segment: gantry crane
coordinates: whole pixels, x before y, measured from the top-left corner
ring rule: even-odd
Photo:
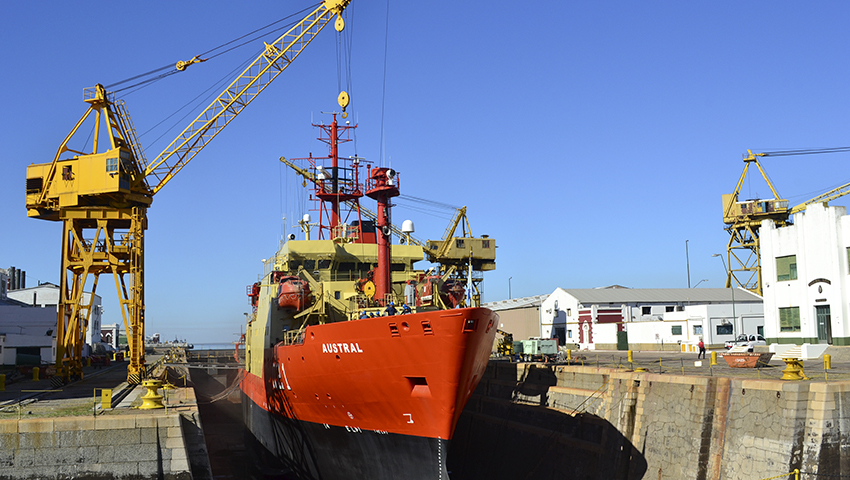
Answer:
[[[81,352],[91,311],[91,301],[84,303],[83,288],[92,276],[91,299],[95,292],[100,274],[111,273],[114,277],[129,345],[128,383],[138,383],[146,376],[144,350],[144,232],[147,227],[147,210],[156,194],[298,56],[320,31],[336,16],[335,29],[341,32],[345,26],[341,15],[351,0],[327,0],[273,42],[265,45],[264,51],[151,162],[147,162],[125,106],[122,101],[114,101],[101,85],[84,90],[84,100],[90,107],[61,144],[52,163],[30,165],[27,170],[26,201],[28,217],[63,222],[61,280],[57,323],[56,384],[82,375]],[[67,144],[92,112],[96,115],[93,146],[90,153],[72,150]],[[98,148],[101,126],[107,131],[109,146],[105,150]],[[202,60],[197,57],[177,64],[178,71]]]
[[[741,287],[762,296],[762,285],[759,226],[763,220],[773,220],[778,228],[792,224],[791,215],[805,210],[808,205],[828,202],[850,193],[850,183],[843,185],[791,208],[788,201],[780,197],[759,161],[759,157],[796,155],[820,153],[834,153],[846,149],[822,149],[756,153],[752,153],[749,149],[743,157],[745,166],[733,193],[722,195],[723,211],[723,219],[730,237],[727,247],[727,271],[726,288]],[[751,164],[755,164],[773,194],[773,198],[739,201],[739,194]]]

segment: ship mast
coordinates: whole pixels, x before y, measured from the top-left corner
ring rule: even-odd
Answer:
[[[378,249],[378,265],[375,270],[374,281],[376,289],[376,297],[382,299],[391,291],[391,222],[390,212],[391,208],[389,199],[399,195],[397,172],[389,168],[382,167],[370,170],[368,179],[366,195],[377,201],[377,212],[376,233]]]
[[[329,159],[331,164],[329,169],[319,163],[323,157],[315,157],[311,156],[305,159],[292,159],[296,160],[307,160],[311,163],[315,173],[314,179],[315,197],[321,201],[319,225],[319,239],[331,239],[351,236],[345,229],[344,220],[341,214],[341,203],[352,201],[359,206],[359,198],[363,196],[359,181],[359,158],[355,157],[350,160],[350,165],[346,162],[341,162],[339,156],[339,144],[352,141],[347,136],[349,129],[354,129],[357,125],[339,125],[337,121],[337,114],[333,113],[333,119],[331,125],[319,124],[312,125],[321,129],[322,133],[317,139],[329,146],[329,155],[323,158]],[[362,226],[356,234],[356,238],[362,238]],[[357,207],[358,220],[360,213]],[[325,230],[329,231],[325,238]]]

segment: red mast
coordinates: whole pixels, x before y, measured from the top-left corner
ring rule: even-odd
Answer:
[[[366,195],[377,201],[377,216],[376,231],[378,250],[378,265],[373,279],[376,287],[376,295],[377,299],[383,299],[387,293],[391,293],[391,245],[390,228],[391,222],[389,198],[399,195],[397,172],[389,168],[382,167],[370,170],[368,179]]]
[[[347,235],[343,227],[344,220],[341,214],[341,203],[352,200],[356,201],[363,195],[360,189],[358,172],[359,159],[355,158],[349,164],[348,159],[342,165],[339,156],[339,143],[351,142],[351,138],[340,138],[342,134],[347,134],[349,129],[356,128],[356,125],[338,125],[335,112],[331,125],[319,124],[312,125],[321,129],[323,133],[318,139],[329,146],[329,155],[325,157],[306,157],[315,169],[315,197],[321,201],[320,224],[319,239],[325,238],[324,231],[329,230],[328,239]],[[330,169],[319,163],[323,158],[331,160]],[[329,204],[329,210],[324,206]],[[362,237],[362,232],[357,236]]]

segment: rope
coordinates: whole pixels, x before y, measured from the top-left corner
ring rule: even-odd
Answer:
[[[221,392],[211,397],[207,401],[203,402],[197,402],[200,404],[211,404],[223,399],[227,397],[237,389],[247,374],[247,370],[239,370],[238,374],[231,385]]]

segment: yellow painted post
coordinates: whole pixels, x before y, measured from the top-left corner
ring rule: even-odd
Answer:
[[[831,369],[831,355],[829,354],[825,354],[824,356],[823,354],[824,362],[824,366],[825,370],[827,370]]]
[[[34,367],[32,371],[32,377],[33,381],[39,381],[39,367]]]
[[[710,355],[711,357],[711,366],[716,366],[717,364],[717,352],[713,351],[712,351]]]
[[[91,366],[91,359],[90,357],[86,357],[86,366],[89,367]]]
[[[633,363],[633,352],[632,350],[628,350],[627,355],[628,361],[629,363]]]
[[[103,410],[110,409],[112,408],[111,404],[112,396],[112,389],[101,389],[101,405]]]
[[[571,351],[572,350],[568,349],[566,351],[566,356],[567,360],[571,360],[572,359],[571,355]]]
[[[5,385],[6,375],[4,374],[0,374],[0,391],[5,391]]]

